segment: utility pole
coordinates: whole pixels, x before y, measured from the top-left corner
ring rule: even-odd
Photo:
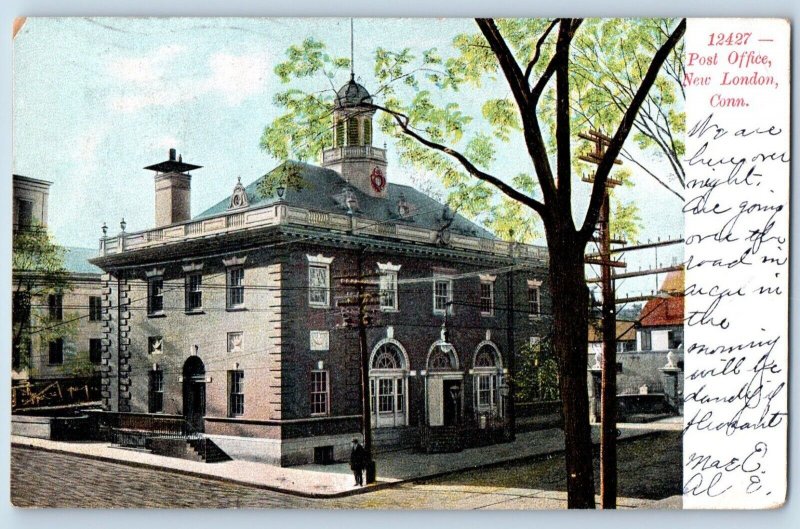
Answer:
[[[623,262],[611,260],[612,251],[611,247],[612,241],[610,230],[610,204],[609,189],[623,182],[608,177],[598,221],[598,236],[599,255],[586,257],[586,263],[599,265],[601,269],[602,301],[602,321],[603,351],[601,365],[601,442],[600,453],[601,505],[603,509],[615,509],[617,496],[616,403],[616,307],[612,267],[625,267]],[[601,162],[612,139],[599,131],[591,130],[587,133],[580,133],[578,137],[594,143],[595,151],[581,154],[578,159],[597,165]],[[582,179],[587,182],[594,183],[594,175]],[[620,160],[615,160],[614,164],[621,164]]]
[[[357,287],[355,295],[348,295],[337,301],[337,307],[343,308],[343,326],[351,328],[356,328],[358,332],[359,351],[360,359],[361,401],[362,413],[361,422],[366,461],[366,483],[371,484],[376,482],[376,466],[372,456],[371,409],[369,386],[369,354],[366,330],[373,323],[372,306],[380,303],[379,296],[368,290],[378,286],[379,282],[374,279],[369,279],[363,272],[363,247],[357,253],[357,276],[340,278],[341,285]],[[355,309],[355,315],[350,314],[351,309]],[[376,274],[368,274],[374,278]]]

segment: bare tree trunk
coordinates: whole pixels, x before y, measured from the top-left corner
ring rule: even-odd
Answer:
[[[595,508],[595,491],[593,473],[591,432],[589,424],[589,405],[587,387],[587,360],[589,292],[585,282],[584,269],[583,245],[577,242],[575,236],[560,236],[548,237],[550,249],[550,266],[549,270],[553,320],[553,347],[560,365],[560,387],[564,421],[566,470],[567,474],[568,508]]]

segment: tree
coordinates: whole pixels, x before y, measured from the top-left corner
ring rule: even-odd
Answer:
[[[14,231],[12,245],[13,298],[12,311],[13,323],[12,336],[14,353],[13,366],[22,370],[32,370],[35,365],[32,357],[34,340],[45,343],[72,335],[75,331],[76,325],[71,317],[64,318],[64,314],[55,315],[44,309],[49,295],[60,295],[70,290],[69,273],[64,266],[64,248],[55,244],[44,227],[40,225],[33,225]]]
[[[573,99],[573,110],[579,123],[588,128],[600,128],[606,123],[617,123],[630,104],[643,77],[651,57],[658,49],[656,43],[669,36],[671,19],[622,20],[616,19],[600,19],[584,25],[583,31],[575,37],[571,79],[581,96]],[[685,94],[682,82],[684,74],[683,44],[680,40],[663,63],[661,73],[648,93],[634,121],[634,150],[628,145],[622,148],[619,156],[635,165],[680,199],[685,183],[685,173],[681,160],[684,154],[682,135],[685,131],[684,110]]]
[[[521,347],[517,354],[517,362],[513,377],[514,399],[518,402],[526,402],[555,400],[559,399],[558,364],[553,354],[550,336],[545,336],[534,344],[527,343]]]
[[[518,211],[520,226],[537,217],[543,225],[550,258],[549,276],[553,315],[552,344],[558,362],[565,431],[568,502],[569,508],[594,508],[594,492],[586,365],[590,298],[584,275],[584,253],[594,235],[607,179],[639,117],[640,110],[664,73],[665,65],[683,36],[686,21],[665,21],[666,33],[639,31],[636,20],[630,32],[622,33],[595,20],[583,25],[583,19],[476,20],[479,33],[457,35],[447,56],[432,48],[417,55],[407,48],[393,52],[379,47],[375,53],[375,74],[381,85],[372,95],[374,102],[362,106],[380,112],[381,131],[395,138],[395,147],[402,161],[441,179],[453,200],[463,196],[461,211],[487,223],[507,223]],[[640,75],[630,80],[631,91],[623,97],[617,87],[594,91],[592,107],[615,105],[618,111],[601,117],[612,139],[597,169],[583,219],[575,222],[581,206],[574,199],[572,185],[582,169],[576,169],[575,139],[587,122],[575,103],[588,86],[575,79],[582,69],[580,52],[575,50],[576,38],[584,32],[597,31],[604,50],[612,51],[631,39],[653,49],[647,61],[640,61]],[[318,156],[322,148],[332,144],[331,113],[332,90],[309,93],[295,86],[275,96],[275,103],[286,111],[266,127],[260,144],[266,152],[282,160],[291,156],[305,159]],[[282,81],[297,84],[321,73],[331,80],[348,61],[328,56],[322,43],[311,39],[289,49],[286,61],[275,68]],[[473,95],[462,90],[481,86],[497,77],[505,81],[511,96],[488,97],[479,108],[491,131],[475,129],[467,106],[474,105]],[[532,171],[500,176],[490,173],[501,143],[507,150],[521,143]],[[503,201],[493,201],[494,189],[503,195]],[[613,94],[616,99],[603,101],[603,94]]]

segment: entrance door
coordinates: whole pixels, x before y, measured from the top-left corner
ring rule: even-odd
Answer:
[[[448,426],[459,424],[461,393],[461,380],[445,380],[442,385],[443,391],[442,399],[443,405],[443,425]]]
[[[376,428],[402,426],[406,426],[405,399],[405,380],[401,377],[372,377],[370,381],[370,385],[372,416],[372,426]]]
[[[205,399],[205,371],[203,362],[198,356],[193,356],[186,360],[183,370],[183,412],[184,417],[194,430],[200,432],[204,431]]]

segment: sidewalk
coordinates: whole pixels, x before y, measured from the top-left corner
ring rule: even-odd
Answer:
[[[236,461],[210,464],[154,455],[146,451],[123,448],[95,442],[63,442],[17,436],[12,436],[12,445],[68,453],[78,456],[125,464],[152,468],[230,482],[308,497],[337,497],[375,490],[406,481],[428,478],[462,470],[522,459],[540,457],[562,451],[564,446],[563,432],[558,428],[518,434],[515,442],[465,450],[454,454],[423,454],[406,450],[376,454],[375,458],[378,474],[378,483],[365,488],[354,488],[352,475],[346,463],[330,465],[306,465],[298,467],[279,467],[263,463]],[[647,424],[619,424],[620,439],[638,437],[659,431],[682,429],[682,418],[676,418]],[[592,428],[593,442],[599,442],[599,430],[595,424]]]

